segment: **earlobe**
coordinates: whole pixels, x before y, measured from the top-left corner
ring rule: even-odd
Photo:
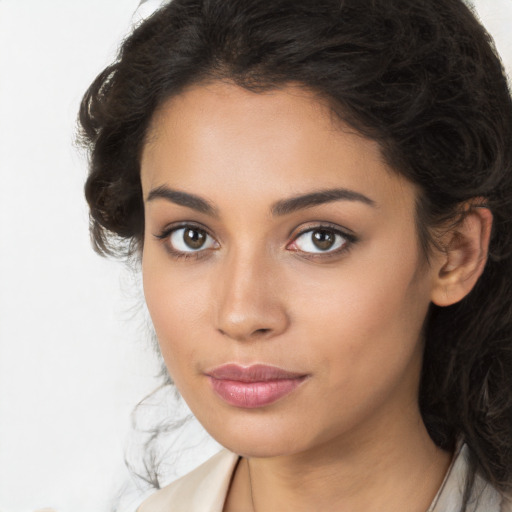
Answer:
[[[448,306],[456,303],[463,299],[472,289],[483,272],[487,259],[493,218],[491,212],[488,208],[479,206],[469,206],[462,221],[454,228],[443,236],[445,249],[444,253],[439,255],[437,266],[434,270],[434,280],[431,299],[433,303],[439,306]]]

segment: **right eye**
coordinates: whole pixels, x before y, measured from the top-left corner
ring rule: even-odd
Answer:
[[[219,244],[204,230],[195,226],[179,226],[181,227],[171,228],[166,230],[156,237],[166,241],[169,252],[175,256],[187,256],[193,253],[198,253],[204,250],[216,248]]]

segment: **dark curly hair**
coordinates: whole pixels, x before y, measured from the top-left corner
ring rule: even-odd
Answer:
[[[143,249],[144,212],[139,173],[140,156],[148,126],[157,107],[190,85],[224,78],[256,93],[297,82],[328,101],[334,113],[356,130],[379,143],[384,156],[393,169],[418,186],[417,226],[425,257],[436,244],[435,227],[461,218],[461,204],[478,197],[492,212],[494,220],[488,263],[475,288],[465,299],[449,307],[431,306],[425,328],[426,344],[419,399],[422,415],[432,440],[443,449],[452,450],[461,436],[470,448],[473,479],[477,472],[501,491],[510,491],[512,478],[512,102],[506,78],[491,38],[463,0],[173,0],[136,28],[123,43],[117,60],[97,77],[83,98],[79,116],[82,140],[90,151],[90,172],[85,189],[91,213],[91,231],[96,250],[105,255],[138,256]]]

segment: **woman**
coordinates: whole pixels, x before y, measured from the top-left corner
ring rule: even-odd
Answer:
[[[169,374],[184,399],[208,432],[226,448],[199,468],[148,498],[139,511],[391,511],[395,512],[512,511],[508,498],[512,471],[512,302],[510,294],[512,274],[512,105],[502,67],[486,32],[461,0],[275,0],[271,2],[230,0],[174,0],[140,25],[123,44],[117,61],[96,78],[83,100],[79,121],[92,155],[86,193],[91,210],[93,240],[99,253],[140,257],[146,300]]]

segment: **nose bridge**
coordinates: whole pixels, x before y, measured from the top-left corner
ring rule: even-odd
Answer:
[[[244,247],[233,247],[226,256],[219,270],[218,279],[218,294],[216,298],[217,329],[223,334],[229,337],[240,341],[256,337],[264,336],[269,337],[280,333],[287,328],[288,320],[285,305],[281,300],[278,285],[276,262],[272,258],[263,248],[251,244]]]

